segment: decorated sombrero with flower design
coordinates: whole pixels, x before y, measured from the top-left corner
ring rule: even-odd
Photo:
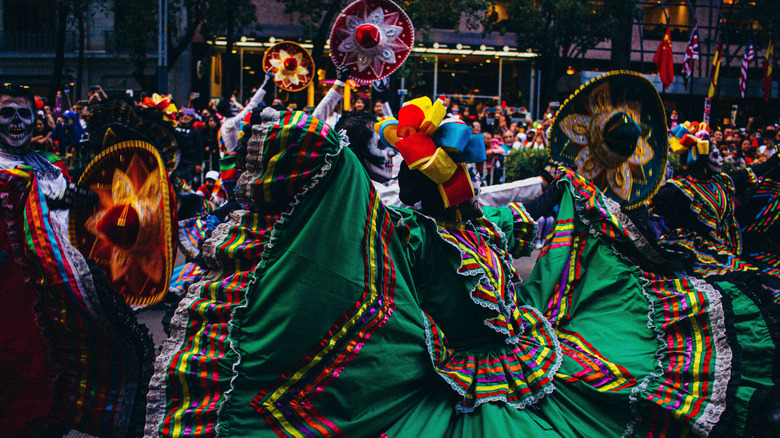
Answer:
[[[411,20],[398,5],[389,0],[358,0],[343,10],[334,23],[330,37],[330,51],[333,62],[337,65],[348,65],[350,69],[350,77],[359,83],[368,84],[388,76],[401,66],[411,51],[414,41],[414,30]]]
[[[667,129],[662,101],[652,82],[640,74],[628,71],[614,71],[595,78],[584,85],[565,101],[553,120],[550,133],[550,156],[552,160],[575,170],[581,175],[595,183],[604,194],[630,210],[653,196],[661,185],[667,162]]]
[[[315,67],[313,59],[307,50],[295,42],[284,41],[274,45],[265,52],[262,63],[264,71],[273,73],[273,79],[276,85],[288,91],[299,91],[306,87],[312,81],[315,70]]]
[[[164,164],[157,150],[147,143],[138,140],[119,143],[102,152],[87,166],[78,182],[99,195],[99,203],[90,209],[72,209],[69,215],[69,239],[86,257],[91,258],[103,269],[111,286],[120,293],[128,304],[135,306],[146,306],[161,302],[168,290],[175,257],[176,215],[175,194]]]

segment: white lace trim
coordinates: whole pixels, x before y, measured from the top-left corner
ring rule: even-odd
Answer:
[[[247,286],[247,291],[253,287],[259,277],[259,273],[265,270],[266,264],[275,242],[278,238],[278,232],[293,215],[297,207],[307,195],[308,191],[315,187],[320,181],[332,168],[334,160],[348,144],[344,131],[339,132],[340,142],[338,150],[334,153],[325,155],[325,160],[319,172],[312,177],[312,181],[294,196],[287,211],[282,213],[280,217],[273,226],[269,237],[261,256],[260,263],[253,269],[257,273]],[[217,436],[221,435],[221,419],[226,413],[226,406],[230,400],[230,396],[235,388],[235,381],[238,376],[238,371],[242,358],[241,354],[234,342],[234,330],[241,328],[235,326],[235,317],[238,311],[248,308],[249,304],[248,295],[245,294],[243,300],[233,309],[228,328],[228,337],[231,349],[236,355],[237,359],[232,368],[233,375],[230,381],[230,388],[225,391],[223,399],[217,410],[217,423],[215,429]],[[261,126],[266,130],[272,124],[278,124],[280,113],[268,107],[261,114],[264,120]],[[256,134],[260,131],[260,127],[254,125],[252,133]],[[241,176],[254,174],[258,176],[255,172],[246,172]],[[249,161],[249,154],[246,160]],[[262,140],[257,142],[262,144]]]

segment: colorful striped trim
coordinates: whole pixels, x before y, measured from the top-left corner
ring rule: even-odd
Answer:
[[[480,357],[464,352],[454,351],[448,347],[446,338],[431,317],[423,312],[426,329],[426,341],[435,369],[464,399],[456,408],[461,412],[472,412],[483,402],[502,401],[518,409],[531,405],[554,390],[553,377],[561,363],[560,346],[548,321],[535,308],[518,305],[514,282],[519,279],[511,264],[512,260],[505,249],[508,243],[504,233],[488,220],[479,219],[458,227],[438,227],[440,236],[461,253],[460,275],[482,277],[469,293],[473,303],[497,311],[497,316],[485,320],[485,324],[493,330],[506,336],[507,346]],[[520,205],[513,208],[513,217],[520,221],[531,220],[518,228],[521,240],[532,229],[535,235],[535,225]]]
[[[624,436],[640,434],[648,436],[682,436],[691,432],[705,437],[718,422],[725,409],[726,389],[731,377],[731,349],[726,338],[725,318],[720,293],[705,282],[694,278],[666,278],[641,270],[624,257],[642,286],[649,305],[649,326],[658,336],[657,367],[655,372],[638,380],[609,363],[575,333],[557,330],[564,352],[583,365],[583,374],[577,376],[601,391],[631,388],[631,407],[636,419],[627,426]],[[606,238],[606,242],[613,245],[626,243],[631,240],[631,234],[616,213],[612,213],[596,188],[586,180],[569,171],[564,171],[557,181],[570,187],[578,217],[592,236]],[[569,317],[567,304],[572,300],[567,294],[578,279],[579,248],[589,236],[571,225],[569,221],[558,221],[551,244],[570,247],[570,260],[556,289],[561,292],[550,300],[549,318],[556,322]],[[557,376],[570,381],[576,376]]]
[[[232,374],[220,371],[232,367],[238,359],[231,353],[230,324],[234,310],[244,299],[248,289],[255,276],[253,270],[279,216],[255,214],[244,211],[232,212],[227,223],[218,227],[204,245],[204,254],[211,254],[211,261],[215,267],[222,267],[206,273],[202,279],[190,287],[171,321],[171,337],[163,344],[163,350],[157,359],[148,398],[145,436],[156,437],[162,436],[171,437],[191,436],[212,437],[217,435],[218,410],[224,401]]]
[[[762,205],[762,207],[756,216],[754,221],[742,228],[742,233],[755,233],[757,234],[766,233],[772,225],[776,223],[780,217],[780,182],[769,179],[762,179],[762,180],[751,200],[756,202]],[[780,237],[775,236],[774,240],[780,240]]]
[[[38,290],[42,298],[36,307],[37,319],[52,354],[51,359],[61,371],[54,383],[54,401],[48,422],[96,436],[123,436],[128,433],[133,434],[142,421],[135,410],[145,399],[147,372],[146,361],[151,359],[151,342],[121,299],[105,287],[104,278],[93,275],[85,259],[67,240],[64,225],[53,220],[41,188],[34,177],[21,170],[0,171],[0,195],[17,192],[21,186],[26,186],[25,192],[14,194],[15,208],[4,209],[16,261],[23,268],[27,283]],[[18,209],[24,203],[24,219]]]
[[[371,336],[385,324],[394,311],[395,270],[393,260],[389,257],[388,242],[394,231],[390,217],[373,190],[370,196],[364,241],[365,259],[365,288],[363,293],[344,315],[331,326],[326,337],[297,364],[286,371],[270,386],[261,390],[250,403],[261,414],[267,425],[280,436],[341,436],[342,432],[337,425],[327,419],[313,406],[312,401],[334,381],[356,356]]]
[[[690,177],[669,180],[669,184],[681,190],[683,194],[691,200],[691,208],[700,222],[712,230],[707,237],[715,243],[724,246],[730,254],[740,254],[742,249],[741,235],[738,224],[734,218],[734,208],[735,190],[731,178],[725,174],[715,174],[710,181],[702,182]]]

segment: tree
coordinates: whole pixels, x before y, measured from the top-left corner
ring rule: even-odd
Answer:
[[[225,35],[231,45],[235,37],[235,27],[249,23],[255,16],[254,6],[250,0],[168,0],[168,52],[167,67],[170,72],[180,57],[191,43],[198,30],[205,36],[212,39]],[[157,22],[158,0],[115,0],[112,5],[115,16],[115,32],[120,45],[129,51],[133,76],[144,90],[150,91],[156,88],[156,76],[144,74],[148,61],[147,53],[157,40],[158,28]]]
[[[557,85],[559,78],[563,75],[571,61],[612,36],[617,22],[608,7],[609,1],[585,0],[514,0],[507,7],[508,19],[497,22],[498,14],[492,13],[486,17],[486,31],[495,30],[502,32],[511,31],[517,34],[518,49],[528,49],[538,54],[535,65],[541,76],[540,103],[558,100]]]

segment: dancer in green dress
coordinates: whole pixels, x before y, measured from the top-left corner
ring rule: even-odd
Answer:
[[[158,358],[147,406],[147,436],[168,436],[511,436],[730,435],[747,433],[749,413],[761,410],[748,405],[751,390],[774,387],[769,375],[774,360],[760,361],[753,354],[759,344],[768,358],[775,350],[759,313],[750,313],[752,303],[735,303],[707,283],[660,269],[665,253],[645,240],[623,212],[635,204],[605,197],[596,185],[565,167],[552,184],[560,210],[533,273],[519,288],[511,257],[528,253],[536,225],[523,205],[481,209],[473,202],[474,191],[458,160],[471,156],[456,128],[437,122],[431,101],[418,103],[425,116],[414,126],[399,113],[398,127],[411,126],[434,142],[408,134],[395,143],[410,168],[401,178],[403,198],[421,202],[422,210],[388,209],[380,202],[364,169],[341,137],[321,121],[301,113],[264,110],[261,123],[254,126],[239,190],[251,209],[232,212],[204,243],[201,252],[210,270],[201,282],[191,286],[172,320],[172,335]],[[610,87],[610,105],[631,104],[617,119],[603,116],[608,98],[599,95],[584,147],[603,147],[590,138],[604,138],[609,145],[647,145],[664,166],[665,143],[650,136],[650,130],[667,131],[654,124],[657,94],[629,95],[615,91],[646,86],[641,76],[611,77],[592,85]],[[658,180],[646,178],[647,191],[637,201],[653,195]],[[603,182],[625,194],[625,182]],[[423,132],[424,121],[433,121],[432,136]],[[587,105],[590,87],[580,96]]]

